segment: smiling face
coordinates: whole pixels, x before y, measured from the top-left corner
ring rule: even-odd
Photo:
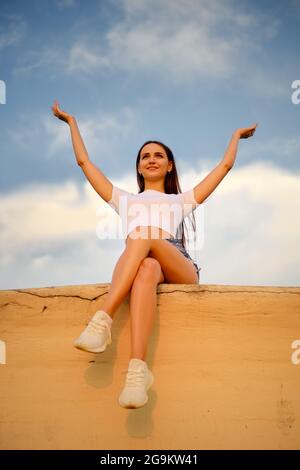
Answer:
[[[172,162],[169,162],[165,149],[161,145],[154,143],[149,143],[144,146],[141,151],[138,169],[146,181],[152,182],[156,182],[156,184],[161,180],[162,187],[166,175],[168,171],[171,171],[172,167]]]

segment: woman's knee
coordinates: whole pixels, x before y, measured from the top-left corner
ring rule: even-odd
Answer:
[[[161,267],[159,261],[154,258],[149,257],[145,257],[141,263],[136,276],[136,279],[143,281],[143,282],[148,281],[156,281],[158,282],[161,276]]]

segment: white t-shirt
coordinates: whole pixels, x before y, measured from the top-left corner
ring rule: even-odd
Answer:
[[[113,185],[112,198],[107,203],[120,215],[122,222],[122,226],[125,237],[130,233],[138,226],[156,226],[169,233],[169,238],[176,238],[176,234],[178,227],[185,217],[200,205],[194,198],[194,188],[182,193],[174,194],[168,194],[155,190],[147,190],[137,194],[132,193]]]

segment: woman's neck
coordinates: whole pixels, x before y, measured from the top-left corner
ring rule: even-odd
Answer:
[[[148,190],[152,190],[160,192],[165,193],[165,191],[163,187],[159,186],[151,186],[153,187],[145,185],[144,191]]]

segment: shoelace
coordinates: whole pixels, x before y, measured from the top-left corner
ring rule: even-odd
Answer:
[[[110,338],[111,332],[110,328],[105,320],[98,322],[92,319],[91,319],[89,323],[86,328],[86,332],[94,334],[94,333],[98,334],[107,330]]]
[[[135,387],[141,385],[145,384],[144,383],[145,374],[142,369],[125,369],[124,371],[123,369],[123,374],[127,373],[126,378],[126,386],[131,387]]]

